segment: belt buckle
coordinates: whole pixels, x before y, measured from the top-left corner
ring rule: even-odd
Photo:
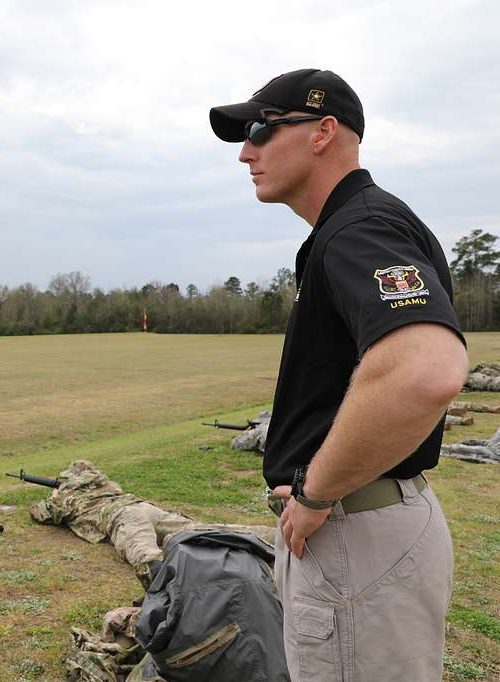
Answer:
[[[283,498],[276,496],[270,488],[266,488],[266,494],[267,504],[269,508],[277,517],[281,517],[283,510]]]

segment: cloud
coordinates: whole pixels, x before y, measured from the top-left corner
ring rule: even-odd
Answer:
[[[210,106],[244,100],[274,75],[303,66],[330,68],[344,76],[362,96],[368,122],[361,150],[363,161],[386,189],[402,196],[438,233],[448,251],[459,236],[476,225],[498,231],[500,211],[497,206],[500,149],[498,68],[500,49],[496,34],[500,9],[492,0],[447,0],[437,5],[431,2],[353,1],[348,6],[329,0],[275,0],[260,8],[227,1],[171,4],[160,0],[90,0],[84,4],[75,0],[7,0],[0,6],[0,223],[3,247],[2,282],[12,285],[29,280],[45,287],[53,273],[79,269],[91,275],[95,285],[116,286],[160,279],[205,287],[234,273],[243,280],[271,278],[280,266],[293,268],[294,254],[309,228],[285,207],[258,204],[247,168],[237,162],[238,145],[227,145],[214,138],[207,119]]]

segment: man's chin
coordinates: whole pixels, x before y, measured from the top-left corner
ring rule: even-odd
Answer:
[[[256,196],[259,201],[263,203],[280,203],[281,199],[277,195],[277,194],[270,191],[266,191],[265,189],[260,187],[256,187]]]

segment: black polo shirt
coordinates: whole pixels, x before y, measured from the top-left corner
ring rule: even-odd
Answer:
[[[352,373],[366,349],[385,334],[410,323],[427,322],[444,324],[455,331],[464,343],[452,305],[451,277],[444,254],[436,238],[405,203],[375,185],[368,171],[359,169],[350,173],[334,188],[325,205],[314,229],[297,254],[296,269],[298,292],[289,319],[264,457],[264,475],[270,487],[290,483],[296,466],[310,461],[325,439],[348,388]],[[408,478],[437,465],[444,426],[444,417],[416,451],[384,476]],[[387,401],[397,400],[407,406],[408,419],[411,419],[411,395],[405,395],[403,387],[394,387],[394,393],[386,397]],[[411,362],[411,348],[403,347],[400,352]],[[384,420],[384,409],[380,404],[380,419]]]

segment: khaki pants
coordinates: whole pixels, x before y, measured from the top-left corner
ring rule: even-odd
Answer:
[[[440,505],[428,486],[419,494],[412,482],[399,480],[404,501],[384,508],[345,515],[339,502],[323,526],[307,540],[303,558],[299,560],[289,552],[284,543],[279,523],[276,536],[276,579],[284,610],[284,635],[286,656],[292,682],[441,682],[445,617],[451,593],[453,561],[451,538]]]

